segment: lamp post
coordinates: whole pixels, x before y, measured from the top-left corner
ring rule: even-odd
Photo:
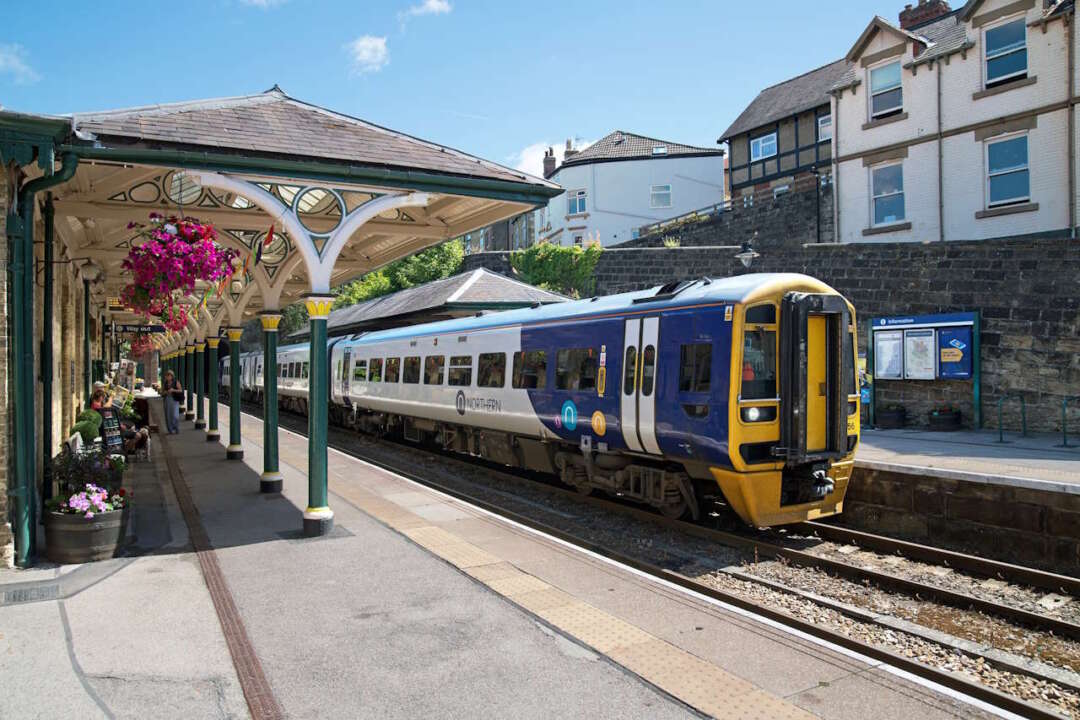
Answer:
[[[751,266],[755,258],[760,257],[760,253],[754,251],[750,241],[744,241],[739,252],[735,256],[742,264],[744,268],[749,269]]]

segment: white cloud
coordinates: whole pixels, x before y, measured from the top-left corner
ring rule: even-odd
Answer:
[[[0,75],[10,74],[16,84],[32,84],[40,79],[40,75],[27,63],[25,50],[19,44],[0,44]]]
[[[549,147],[553,148],[557,161],[557,165],[561,164],[564,158],[565,150],[565,141],[560,143],[540,142],[530,144],[511,156],[508,160],[514,164],[515,169],[540,177],[543,177],[543,159],[546,152]],[[587,141],[575,140],[574,148],[580,151],[590,146],[595,141]]]
[[[289,0],[240,0],[241,4],[242,4],[263,9],[268,9],[268,8],[283,4]]]
[[[406,16],[419,16],[424,15],[447,14],[451,12],[452,6],[448,0],[424,0],[420,4],[414,5],[408,8],[403,14]]]
[[[387,38],[383,36],[364,35],[347,44],[346,48],[352,57],[352,71],[356,74],[376,72],[380,70],[389,63],[389,52],[387,46]]]

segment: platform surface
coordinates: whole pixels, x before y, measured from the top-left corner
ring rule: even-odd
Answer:
[[[224,448],[184,422],[182,435],[159,439],[168,445],[244,630],[274,698],[286,717],[354,717],[677,718],[710,715],[728,718],[986,718],[984,711],[834,649],[665,587],[332,450],[328,456],[335,531],[327,538],[300,538],[301,510],[305,504],[307,439],[282,430],[279,435],[284,491],[279,495],[259,494],[262,423],[244,414],[244,461],[226,461]],[[0,572],[0,589],[42,587],[68,577],[66,598],[0,604],[0,671],[5,679],[0,717],[244,717],[248,711],[207,582],[196,558],[159,450],[138,494],[151,506],[138,532],[139,556],[79,567]],[[123,627],[115,633],[94,622],[100,617]]]
[[[1070,447],[1061,447],[1063,439],[1061,434],[1034,433],[1027,437],[1011,432],[1004,435],[1006,442],[1000,444],[997,431],[977,431],[935,432],[911,429],[889,430],[863,429],[856,455],[856,464],[883,469],[898,468],[909,472],[925,469],[931,474],[965,480],[1027,487],[1052,491],[1080,494],[1080,437],[1069,437]]]

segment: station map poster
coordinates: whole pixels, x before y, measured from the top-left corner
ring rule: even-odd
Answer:
[[[904,350],[905,354],[904,379],[933,380],[936,376],[936,358],[937,350],[935,329],[912,329],[904,331]]]
[[[904,378],[903,355],[903,331],[879,331],[873,333],[874,343],[874,379],[900,379]]]

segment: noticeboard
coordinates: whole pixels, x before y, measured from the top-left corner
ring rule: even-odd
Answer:
[[[932,328],[925,329],[912,329],[904,331],[904,378],[918,380],[934,380],[937,374],[936,358],[937,348],[935,340],[937,332]]]
[[[973,367],[972,360],[972,332],[970,327],[954,327],[952,328],[943,328],[938,331],[938,342],[939,376],[944,379],[971,379]]]
[[[903,353],[903,330],[895,331],[881,331],[873,333],[874,345],[874,379],[900,379],[904,378]]]

